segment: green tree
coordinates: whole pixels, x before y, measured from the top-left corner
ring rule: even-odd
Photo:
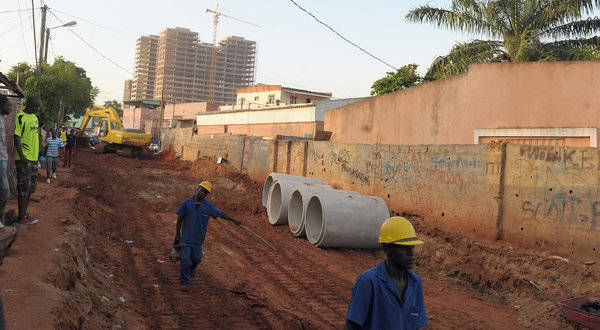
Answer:
[[[104,106],[105,107],[107,107],[115,109],[118,113],[121,118],[123,117],[123,110],[120,102],[116,100],[112,100],[108,101],[105,101]]]
[[[600,0],[453,0],[450,9],[436,8],[425,5],[412,10],[405,17],[410,22],[426,23],[473,35],[484,36],[493,40],[475,40],[455,45],[447,55],[436,58],[426,74],[425,79],[436,79],[467,71],[470,63],[493,62],[562,61],[585,60],[600,59],[600,38],[594,35],[600,30],[600,18],[583,19],[584,14],[589,14],[600,4]]]
[[[387,72],[386,76],[374,82],[370,89],[372,89],[370,95],[377,96],[404,89],[421,84],[423,82],[423,78],[416,72],[418,65],[414,64],[409,64],[402,67],[395,72]]]
[[[51,127],[60,122],[69,114],[79,117],[83,115],[88,107],[92,106],[99,91],[97,87],[92,86],[91,80],[86,75],[86,71],[73,63],[64,59],[63,57],[58,57],[52,65],[45,65],[41,75],[37,75],[34,68],[25,63],[19,63],[10,70],[8,77],[12,80],[16,80],[16,73],[21,69],[20,78],[20,84],[27,95],[38,94],[42,101],[42,106],[37,115],[41,126]]]

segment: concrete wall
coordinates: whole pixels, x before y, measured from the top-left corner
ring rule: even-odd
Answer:
[[[381,96],[327,111],[325,117],[325,130],[332,131],[332,141],[351,143],[376,143],[409,145],[432,144],[473,144],[474,129],[487,128],[544,128],[567,127],[599,127],[600,118],[600,65],[599,61],[580,62],[514,63],[491,63],[471,65],[467,73]]]
[[[510,144],[460,145],[424,145],[418,146],[350,144],[324,141],[291,140],[264,140],[258,137],[224,134],[191,136],[191,129],[179,129],[166,132],[171,137],[163,139],[163,149],[172,142],[172,150],[181,151],[186,159],[193,160],[200,156],[225,157],[239,170],[262,183],[271,171],[320,178],[337,189],[353,190],[365,195],[379,196],[385,200],[392,214],[420,215],[429,226],[479,239],[503,239],[515,245],[536,247],[559,253],[600,256],[600,153],[597,148],[530,146]]]
[[[143,126],[145,129],[146,120],[158,119],[160,116],[160,109],[136,108],[132,108],[130,109],[123,109],[123,117],[122,119],[123,123],[123,127],[128,128],[132,128],[141,129]]]

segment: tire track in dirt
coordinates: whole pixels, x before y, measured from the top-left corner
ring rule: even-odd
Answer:
[[[249,264],[260,265],[265,280],[270,282],[281,290],[281,294],[286,296],[285,300],[293,302],[294,308],[301,313],[300,317],[306,317],[321,327],[339,328],[345,317],[348,298],[338,293],[347,291],[353,284],[337,280],[336,276],[327,272],[318,264],[309,258],[298,260],[297,255],[293,255],[293,251],[282,250],[272,251],[265,246],[257,247],[253,246],[235,250],[242,254],[242,259],[247,259]],[[224,225],[218,230],[214,230],[213,235],[217,235],[219,240],[228,241],[242,241],[255,238],[250,238],[238,228]]]
[[[135,242],[124,246],[123,264],[127,266],[123,275],[133,280],[136,286],[128,288],[141,305],[138,311],[151,328],[268,328],[268,322],[251,312],[252,308],[238,298],[230,293],[223,295],[227,291],[212,275],[199,273],[202,277],[200,285],[192,287],[191,291],[186,293],[179,291],[178,270],[174,272],[171,266],[157,261],[157,256],[166,256],[164,235],[158,235],[159,230],[164,232],[165,225],[161,223],[162,219],[157,215],[148,220],[147,214],[156,207],[136,198],[135,202],[126,200],[116,201],[115,196],[129,195],[136,196],[136,192],[128,189],[134,188],[144,188],[138,184],[128,184],[128,175],[121,170],[117,173],[112,172],[112,177],[117,177],[118,185],[105,186],[102,192],[116,213],[124,215],[119,221],[120,228],[113,228],[123,240],[131,239]],[[136,182],[139,183],[143,175],[135,174]],[[96,171],[95,177],[104,177],[102,171]],[[128,190],[117,190],[126,186]],[[105,198],[100,199],[104,202]]]

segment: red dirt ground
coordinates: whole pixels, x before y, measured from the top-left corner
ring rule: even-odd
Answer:
[[[73,168],[58,170],[58,177],[50,186],[41,179],[36,195],[41,200],[30,204],[30,213],[42,220],[38,225],[18,227],[17,239],[0,265],[0,292],[5,304],[6,321],[8,329],[74,328],[93,329],[215,328],[238,329],[338,329],[343,327],[348,300],[355,277],[382,259],[382,251],[315,248],[307,240],[294,237],[286,226],[271,226],[261,202],[263,182],[252,181],[229,166],[207,158],[192,163],[163,156],[145,155],[143,159],[129,159],[110,154],[96,155],[89,150],[77,149]],[[427,243],[417,248],[418,266],[414,269],[423,279],[430,329],[464,328],[468,329],[573,328],[546,297],[520,279],[527,277],[539,284],[558,300],[570,297],[549,275],[556,275],[577,294],[600,295],[599,264],[584,266],[586,259],[512,247],[503,242],[476,241],[425,226],[418,217],[412,217],[418,234]],[[214,187],[209,199],[219,208],[238,219],[278,249],[274,251],[243,229],[223,220],[210,221],[202,263],[188,293],[178,291],[179,265],[168,260],[175,229],[176,209],[201,180],[211,180]],[[10,201],[7,209],[16,208],[16,201]]]

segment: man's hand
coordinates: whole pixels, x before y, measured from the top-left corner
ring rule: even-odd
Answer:
[[[29,162],[29,160],[28,160],[24,157],[20,159],[20,163],[24,166],[28,166]]]
[[[238,226],[242,225],[242,222],[237,220],[232,220],[233,223]]]
[[[180,244],[180,237],[178,236],[176,236],[173,242],[173,246],[179,246]]]

